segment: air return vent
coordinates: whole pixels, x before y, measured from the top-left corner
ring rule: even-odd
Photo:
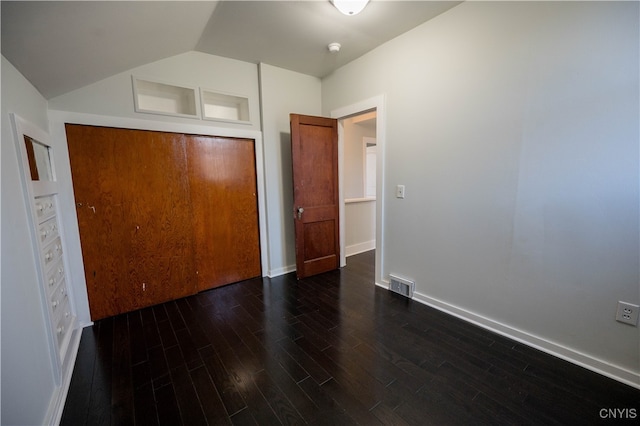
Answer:
[[[402,295],[409,298],[413,297],[415,286],[415,282],[397,276],[390,273],[390,282],[389,289],[394,292]]]

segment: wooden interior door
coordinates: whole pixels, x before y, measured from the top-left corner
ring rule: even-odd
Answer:
[[[193,294],[201,290],[257,276],[261,274],[254,146],[253,141],[135,130],[73,125],[67,125],[66,130],[91,317],[95,320]]]
[[[296,253],[296,269],[298,279],[339,268],[340,252],[338,164],[338,152],[337,119],[290,114],[291,125],[294,201],[294,210]]]
[[[186,144],[193,216],[197,273],[197,286],[200,291],[261,275],[255,152],[254,140],[186,135],[187,140]]]

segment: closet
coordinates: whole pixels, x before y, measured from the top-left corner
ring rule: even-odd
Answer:
[[[95,320],[186,296],[204,290],[261,275],[254,140],[67,124],[66,131],[91,318]]]

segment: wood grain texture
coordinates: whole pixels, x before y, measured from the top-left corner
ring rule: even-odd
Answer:
[[[186,136],[187,140],[188,175],[193,218],[195,253],[197,268],[198,289],[203,290],[261,275],[256,173],[254,140],[244,139],[218,138],[195,136]]]
[[[136,130],[74,125],[67,125],[66,129],[91,316],[95,320],[176,299],[209,288],[261,275],[254,145],[252,140],[228,139]]]
[[[184,172],[187,168],[183,137],[175,134],[88,126],[66,125],[67,136],[87,285],[92,319],[103,318],[195,293],[195,272],[191,226],[191,208],[188,196],[188,180]]]
[[[25,145],[30,174],[31,180],[34,181],[39,181],[39,173],[37,165],[33,143],[33,139],[25,135],[24,138]]]
[[[338,153],[337,134],[337,120],[326,118],[291,114],[291,137],[294,193],[293,197],[296,250],[296,266],[298,278],[303,278],[338,268],[340,256],[339,231]]]
[[[156,424],[189,425],[195,424],[428,425],[536,425],[637,424],[637,419],[601,419],[600,409],[616,408],[640,411],[640,391],[480,328],[374,285],[374,251],[349,257],[345,268],[299,280],[293,274],[272,278],[257,278],[203,292],[154,307],[99,321],[84,330],[61,424],[77,426],[99,424]]]

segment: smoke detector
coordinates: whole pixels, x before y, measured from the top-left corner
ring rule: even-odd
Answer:
[[[335,43],[330,43],[328,46],[328,50],[332,53],[336,53],[340,51],[341,45],[340,43],[334,42]]]

